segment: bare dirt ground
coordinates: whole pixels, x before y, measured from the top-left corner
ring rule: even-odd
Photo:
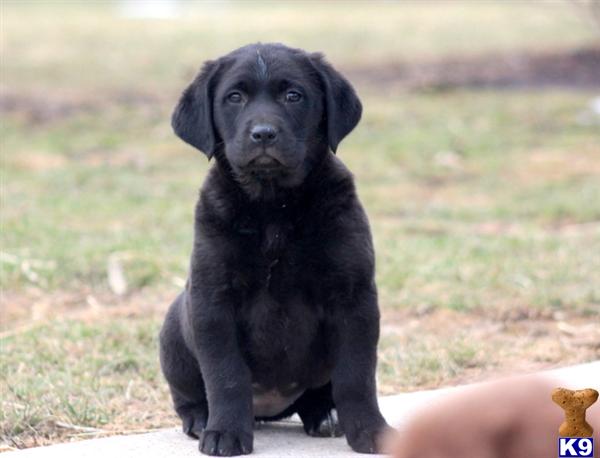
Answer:
[[[347,70],[351,79],[376,84],[392,85],[410,90],[435,90],[465,87],[511,88],[557,86],[563,87],[594,88],[600,86],[600,47],[589,47],[573,50],[530,53],[497,53],[478,56],[444,58],[440,60],[404,63],[394,63],[373,68],[351,68]]]
[[[527,309],[498,310],[496,314],[474,312],[464,313],[446,309],[438,309],[422,314],[410,311],[383,313],[382,339],[393,339],[396,352],[413,351],[417,345],[417,351],[440,351],[439,345],[460,342],[463,346],[457,356],[443,357],[443,361],[457,359],[456,363],[460,368],[444,367],[431,373],[429,378],[426,370],[413,379],[410,373],[397,374],[393,377],[385,377],[380,387],[383,393],[391,394],[403,391],[414,391],[476,382],[504,376],[543,370],[600,359],[600,329],[594,321],[583,316],[569,316],[561,312],[550,313],[534,311]],[[383,365],[391,351],[384,346],[381,351],[380,360]]]

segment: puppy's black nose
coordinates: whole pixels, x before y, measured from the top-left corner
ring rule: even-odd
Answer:
[[[266,146],[275,143],[277,139],[277,133],[274,127],[270,125],[266,124],[259,124],[251,128],[250,137],[253,143],[261,143]]]

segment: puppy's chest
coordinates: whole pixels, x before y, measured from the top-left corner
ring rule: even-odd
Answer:
[[[236,258],[233,278],[235,287],[239,287],[247,292],[263,289],[274,293],[293,284],[300,286],[309,270],[311,264],[318,262],[317,258],[323,255],[319,248],[320,242],[317,234],[295,219],[289,218],[268,218],[259,220],[249,217],[241,221],[237,228]]]
[[[327,378],[330,363],[328,340],[330,321],[323,299],[323,277],[315,270],[315,265],[323,266],[321,243],[318,234],[310,224],[289,218],[270,217],[262,221],[250,218],[242,225],[236,248],[238,259],[233,265],[234,286],[239,294],[238,324],[247,359],[256,382],[265,387],[276,387],[280,390],[285,390],[288,384],[295,383],[301,386],[317,386]],[[319,348],[315,356],[314,348]]]

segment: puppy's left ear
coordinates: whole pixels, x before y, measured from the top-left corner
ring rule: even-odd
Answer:
[[[204,64],[199,74],[183,93],[172,115],[171,124],[175,133],[183,140],[203,152],[210,159],[215,152],[218,141],[218,136],[214,126],[212,108],[214,87],[220,65],[219,61],[209,61]]]
[[[323,55],[319,53],[310,54],[310,59],[320,78],[324,87],[326,108],[328,142],[331,150],[335,153],[339,144],[354,128],[360,120],[362,112],[362,105],[354,89],[348,81],[325,60]]]

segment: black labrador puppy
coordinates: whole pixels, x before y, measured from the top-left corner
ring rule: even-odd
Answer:
[[[171,120],[176,135],[216,160],[204,183],[196,208],[193,252],[187,286],[169,309],[160,336],[160,361],[185,432],[200,439],[201,452],[222,457],[252,452],[254,420],[276,420],[298,413],[309,436],[345,434],[351,447],[358,452],[377,453],[380,436],[388,427],[377,405],[375,376],[379,318],[374,272],[374,255],[368,220],[357,197],[351,173],[334,154],[341,140],[358,124],[362,106],[349,82],[318,55],[276,44],[253,44],[204,65],[199,75],[184,92]]]

